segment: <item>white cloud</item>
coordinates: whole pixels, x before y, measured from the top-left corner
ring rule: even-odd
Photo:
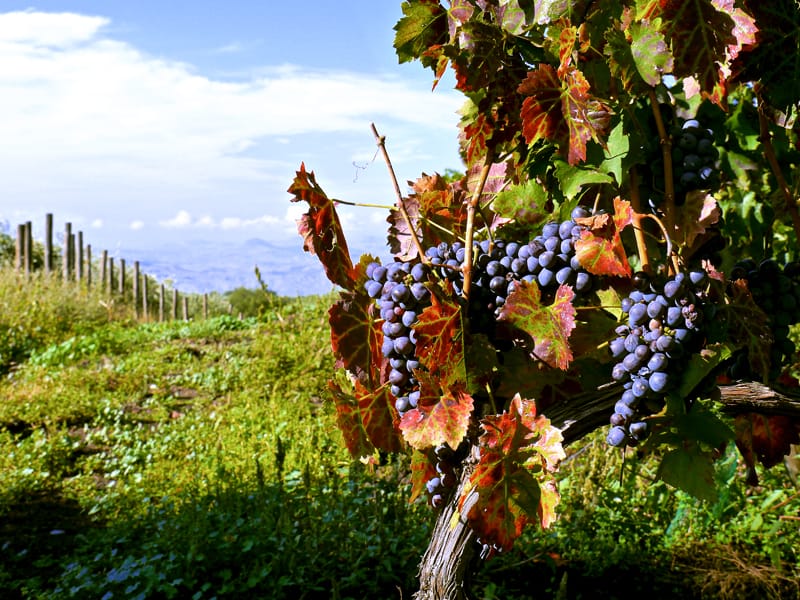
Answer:
[[[137,231],[141,230],[145,227],[145,223],[141,220],[135,220],[131,222],[129,226],[132,231]]]
[[[386,139],[401,182],[420,174],[419,161],[432,156],[428,171],[452,166],[461,96],[441,89],[432,94],[427,86],[416,87],[396,77],[341,71],[324,71],[288,65],[264,67],[250,77],[232,81],[217,80],[184,63],[150,55],[114,37],[109,18],[69,13],[45,13],[32,11],[0,13],[0,132],[0,177],[6,198],[22,198],[42,212],[63,210],[87,213],[86,222],[102,217],[109,224],[122,217],[122,223],[150,220],[172,228],[205,227],[231,231],[245,226],[275,232],[275,225],[289,224],[283,215],[288,197],[285,191],[302,159],[315,169],[330,196],[356,199],[350,194],[361,194],[369,201],[394,201],[384,166],[375,164],[356,173],[352,160],[371,161],[374,145],[368,125],[374,121]],[[335,157],[338,162],[325,174],[324,157]],[[197,218],[179,206],[191,206]]]

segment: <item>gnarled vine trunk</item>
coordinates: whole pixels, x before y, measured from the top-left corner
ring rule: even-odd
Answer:
[[[464,468],[458,488],[437,518],[430,543],[421,560],[419,571],[419,589],[414,596],[415,600],[470,600],[469,581],[478,548],[474,534],[463,520],[455,520],[460,490],[466,483],[477,457],[477,447],[472,448],[471,459]],[[554,425],[562,430],[564,446],[579,440],[599,427],[606,425],[621,388],[616,385],[605,386],[594,393],[577,396],[573,400],[551,407],[546,415]],[[794,417],[800,416],[800,395],[792,391],[782,392],[754,382],[748,382],[721,387],[721,401],[725,411],[733,415],[744,412],[757,412],[767,414],[781,414]]]

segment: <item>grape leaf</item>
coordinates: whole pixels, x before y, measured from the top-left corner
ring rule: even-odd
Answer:
[[[613,180],[610,175],[593,168],[585,168],[569,164],[562,160],[554,160],[555,172],[556,177],[559,181],[562,192],[567,199],[574,199],[580,192],[582,187],[586,185],[597,184],[612,183]]]
[[[466,381],[464,350],[464,327],[461,306],[455,301],[447,297],[440,297],[439,293],[431,293],[431,306],[426,307],[419,316],[415,329],[417,339],[416,350],[417,357],[421,364],[426,367],[431,377],[437,379],[442,387],[447,387],[456,383]]]
[[[728,45],[735,45],[737,41],[734,35],[735,24],[731,16],[717,9],[710,0],[652,0],[644,17],[652,19],[660,17],[662,22],[661,30],[670,46],[674,57],[674,75],[678,78],[694,77],[698,83],[700,91],[712,98],[720,98],[725,92],[721,89],[720,68],[726,64]]]
[[[537,69],[529,72],[518,88],[519,93],[527,97],[523,101],[521,112],[525,142],[531,145],[542,139],[557,143],[562,152],[566,154],[568,163],[573,165],[586,160],[586,143],[591,139],[602,145],[601,137],[609,126],[611,110],[606,105],[589,95],[589,85],[583,74],[574,67],[567,69],[561,79],[553,67],[547,64],[540,64]]]
[[[306,201],[309,205],[309,211],[298,220],[298,232],[304,239],[304,249],[312,254],[316,254],[323,266],[326,275],[331,282],[345,289],[352,290],[355,283],[352,264],[344,234],[334,203],[325,193],[316,181],[313,171],[309,173],[305,170],[305,165],[301,164],[300,170],[296,172],[296,176],[288,192],[294,195],[292,202]]]
[[[695,242],[713,225],[718,223],[722,213],[716,199],[711,195],[701,191],[691,191],[686,194],[686,202],[677,209],[676,228],[676,233],[672,243],[678,243],[691,249]],[[682,235],[683,240],[679,239]]]
[[[443,389],[428,373],[418,370],[415,374],[420,384],[420,398],[417,407],[404,413],[399,426],[407,443],[413,448],[421,450],[445,443],[456,449],[466,434],[474,403],[472,396],[458,386]]]
[[[374,316],[375,302],[359,289],[351,292],[343,291],[339,293],[339,299],[329,308],[328,315],[331,337],[331,346],[336,360],[335,367],[345,368],[369,386],[377,383],[385,362],[381,350],[383,334]],[[360,264],[364,263],[366,258],[371,261],[373,257],[365,256]]]
[[[700,499],[713,503],[717,500],[718,494],[714,478],[713,458],[711,454],[702,450],[695,443],[690,445],[669,451],[663,457],[657,473],[657,478]]]
[[[553,304],[547,306],[541,305],[541,294],[538,285],[521,281],[508,297],[499,314],[498,321],[505,321],[532,338],[535,342],[534,354],[551,367],[566,370],[573,357],[568,341],[570,335],[575,326],[575,309],[571,303],[575,293],[570,286],[562,285],[558,288]]]
[[[412,487],[409,502],[413,502],[426,488],[426,482],[438,475],[434,464],[427,453],[414,449],[411,455],[411,477]]]
[[[446,41],[446,28],[445,13],[438,2],[414,0],[401,3],[403,16],[394,27],[395,33],[394,45],[400,63],[412,61],[422,56],[429,47]]]
[[[369,440],[377,449],[389,452],[398,452],[403,450],[403,443],[396,426],[396,419],[397,413],[394,407],[394,398],[389,392],[387,385],[376,389],[368,389],[357,380],[354,382],[355,388],[355,396],[358,403],[358,410],[364,430]]]
[[[481,423],[482,434],[479,439],[480,459],[459,497],[458,508],[478,536],[486,543],[492,543],[509,550],[526,525],[537,521],[545,528],[555,520],[555,507],[559,498],[552,473],[565,456],[561,443],[563,438],[560,431],[543,416],[537,416],[535,403],[516,395],[511,401],[508,412],[484,418]]]
[[[730,304],[728,305],[729,331],[729,338],[732,344],[746,347],[748,354],[748,359],[752,372],[761,376],[764,382],[768,381],[770,368],[770,349],[774,340],[768,317],[753,299],[747,286],[746,280],[740,279],[731,282]]]
[[[731,357],[733,353],[733,349],[726,344],[717,343],[719,344],[709,344],[699,352],[692,354],[686,367],[682,370],[680,384],[677,394],[682,399],[689,398],[693,390],[713,371],[721,364]]]
[[[459,182],[450,184],[438,174],[430,175],[424,173],[415,182],[409,182],[413,191],[403,202],[411,224],[419,238],[424,240],[432,247],[441,242],[452,242],[457,236],[462,235],[466,222],[466,206],[464,202],[465,195]],[[387,218],[389,225],[388,244],[395,257],[401,260],[410,260],[418,256],[418,248],[413,242],[408,223],[399,208],[393,208]]]
[[[736,416],[734,423],[737,447],[749,468],[754,468],[756,457],[767,469],[783,461],[783,457],[791,453],[790,445],[795,444],[800,444],[800,423],[797,419],[782,415],[766,415],[755,413],[744,413]]]
[[[633,213],[629,202],[616,197],[614,201],[615,213],[612,219],[607,215],[596,215],[575,220],[580,224],[584,225],[588,228],[581,232],[581,237],[575,243],[575,250],[579,263],[589,272],[595,275],[609,275],[623,277],[631,277],[632,271],[620,235],[621,231],[631,223]]]
[[[800,45],[800,13],[796,0],[772,0],[768,2],[749,0],[744,1],[746,13],[753,16],[758,26],[754,42],[743,41],[743,46],[731,66],[732,80],[742,82],[758,81],[764,96],[771,105],[788,114],[800,104],[800,54],[797,50]],[[736,32],[742,30],[746,34],[754,33],[755,25],[741,25],[740,14],[734,13],[733,17],[737,24]]]
[[[548,198],[548,194],[545,188],[538,182],[531,179],[524,183],[499,192],[492,205],[493,210],[498,214],[504,217],[515,220],[519,223],[534,226],[546,222],[550,215],[550,211],[546,209]]]
[[[328,384],[328,390],[332,397],[335,406],[337,424],[342,433],[347,448],[353,458],[358,458],[369,455],[374,451],[375,447],[370,441],[364,428],[358,403],[352,394],[344,392],[336,381],[330,380]]]

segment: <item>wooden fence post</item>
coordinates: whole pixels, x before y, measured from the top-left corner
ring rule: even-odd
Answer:
[[[109,256],[108,261],[107,280],[106,284],[106,288],[109,294],[113,294],[114,286],[113,288],[114,274],[114,258]]]
[[[108,251],[103,249],[100,265],[99,280],[100,284],[101,292],[106,289],[106,285],[108,269]]]
[[[159,289],[159,322],[163,322],[165,317],[165,287],[162,282]]]
[[[122,296],[124,296],[125,288],[125,277],[126,263],[124,258],[120,258],[120,263],[118,283],[118,293]]]
[[[44,267],[46,276],[50,276],[53,270],[53,214],[48,212],[45,216],[45,226],[44,249]]]
[[[139,297],[139,287],[140,265],[139,261],[134,261],[133,269],[132,290],[133,301],[135,317],[137,320],[140,316],[139,307],[138,301]]]
[[[84,257],[83,252],[83,231],[78,231],[76,235],[75,269],[75,279],[79,284],[83,279],[84,274],[83,271],[83,261]]]
[[[24,238],[24,266],[26,278],[30,278],[33,268],[33,263],[32,258],[33,254],[32,225],[31,221],[26,221],[24,229],[25,233]]]
[[[17,234],[15,246],[15,270],[21,271],[23,267],[24,255],[24,242],[25,228],[24,224],[18,224],[17,229]]]
[[[91,244],[87,244],[86,249],[86,260],[87,264],[86,275],[86,283],[87,289],[91,288],[92,282],[92,249]]]
[[[70,269],[72,261],[72,257],[70,251],[72,235],[72,227],[70,222],[65,224],[62,260],[62,278],[64,282],[69,281],[70,275]]]
[[[149,322],[148,297],[148,279],[146,274],[143,274],[142,281],[142,309],[145,322]]]
[[[183,320],[188,322],[189,318],[188,297],[184,295],[182,298],[182,304]]]
[[[172,290],[172,301],[171,312],[172,320],[177,320],[178,316],[178,302],[179,300],[178,291],[176,288]]]

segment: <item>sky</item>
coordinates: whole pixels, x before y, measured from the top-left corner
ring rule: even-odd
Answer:
[[[231,243],[259,237],[279,246],[302,246],[294,223],[304,207],[290,203],[287,189],[302,161],[330,197],[385,206],[395,201],[392,184],[370,128],[373,122],[385,140],[401,186],[422,174],[462,168],[457,149],[457,112],[463,101],[447,78],[432,92],[432,73],[417,62],[399,65],[393,47],[394,25],[402,15],[399,0],[218,1],[78,0],[27,2],[4,0],[0,8],[0,218],[13,233],[17,223],[32,220],[35,238],[41,237],[46,213],[53,213],[57,232],[68,220],[95,247],[117,252],[197,239]],[[385,209],[342,207],[343,224],[354,254],[385,248]]]

